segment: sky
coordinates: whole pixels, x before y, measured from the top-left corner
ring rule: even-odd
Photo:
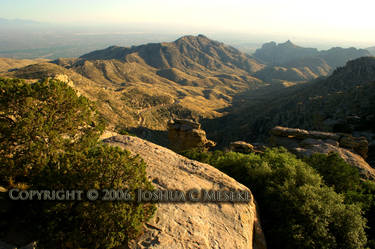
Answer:
[[[227,32],[273,36],[295,40],[331,41],[341,43],[352,43],[375,46],[375,0],[358,0],[354,1],[340,0],[316,0],[312,1],[296,0],[241,0],[146,0],[0,0],[0,18],[13,19],[25,19],[46,22],[76,25],[81,24],[93,25],[136,24],[149,25],[163,29],[179,30],[181,32],[189,32],[196,31],[196,33],[215,32]]]

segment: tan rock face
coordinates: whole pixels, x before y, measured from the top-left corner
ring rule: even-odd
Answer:
[[[170,142],[170,146],[173,150],[177,151],[181,151],[186,150],[192,148],[197,148],[207,149],[215,146],[216,143],[206,138],[206,134],[204,130],[202,130],[200,124],[196,122],[191,120],[180,119],[176,119],[168,123],[168,138]]]
[[[192,248],[202,249],[211,248],[234,248],[239,249],[266,248],[265,242],[257,214],[255,202],[252,197],[250,203],[157,203],[157,212],[153,219],[145,224],[145,231],[141,237],[131,243],[131,248],[163,248],[167,249]],[[175,189],[186,191],[194,188],[199,189],[208,189],[221,190],[225,189],[250,191],[247,188],[213,167],[181,156],[168,149],[135,137],[120,135],[103,140],[114,146],[119,146],[141,156],[147,164],[147,174],[155,187],[160,190]]]
[[[368,141],[363,137],[354,137],[348,134],[343,134],[315,131],[311,131],[277,126],[270,131],[272,144],[278,146],[282,146],[294,153],[300,156],[309,156],[315,153],[320,153],[327,154],[331,152],[336,152],[348,163],[358,169],[363,178],[375,179],[375,170],[363,159],[366,158],[368,147]]]

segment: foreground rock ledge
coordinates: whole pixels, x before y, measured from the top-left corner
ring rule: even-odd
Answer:
[[[236,203],[163,203],[157,204],[157,211],[153,219],[145,224],[145,231],[141,237],[130,244],[130,248],[163,248],[167,249],[192,248],[202,249],[211,248],[262,249],[266,248],[263,233],[257,215],[256,206],[253,200],[248,203]],[[186,191],[193,188],[202,189],[236,189],[249,191],[246,187],[213,167],[196,161],[190,160],[167,149],[136,137],[118,135],[102,140],[114,146],[118,146],[142,157],[147,164],[147,175],[157,189],[175,189]]]

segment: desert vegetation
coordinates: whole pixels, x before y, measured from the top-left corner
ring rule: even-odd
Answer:
[[[118,148],[108,146],[100,143],[98,139],[104,128],[104,123],[96,112],[93,103],[83,96],[77,96],[76,91],[63,82],[49,79],[31,84],[17,79],[0,79],[0,166],[1,186],[10,189],[56,190],[121,189],[132,191],[136,189],[152,189],[151,183],[147,180],[145,170],[146,166],[142,159]],[[124,244],[141,232],[142,224],[152,216],[156,206],[144,203],[113,201],[73,201],[34,201],[12,202],[10,208],[2,211],[6,219],[2,221],[1,237],[11,237],[11,229],[2,229],[6,227],[15,227],[18,233],[25,234],[38,244],[38,248],[113,248]]]
[[[283,148],[273,148],[266,151],[262,154],[245,154],[219,151],[209,152],[201,152],[195,149],[183,153],[186,157],[210,164],[231,176],[251,189],[259,205],[262,222],[269,248],[374,248],[374,219],[373,214],[374,210],[375,184],[370,181],[364,181],[359,178],[357,170],[343,161],[338,155],[334,154],[327,155],[317,154],[303,160],[288,152]]]

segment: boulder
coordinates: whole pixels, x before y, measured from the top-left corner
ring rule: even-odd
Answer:
[[[307,139],[301,142],[300,147],[288,148],[293,152],[300,156],[311,156],[312,154],[319,153],[327,154],[333,152],[338,154],[342,158],[349,164],[357,168],[363,178],[375,180],[375,169],[370,166],[361,156],[354,153],[349,150],[333,145],[322,140],[315,140],[311,139],[307,141]]]
[[[144,225],[144,233],[137,239],[130,243],[130,248],[198,248],[202,249],[215,248],[226,248],[249,249],[256,248],[261,249],[266,248],[265,242],[254,200],[252,197],[249,203],[244,203],[183,203],[158,203],[156,215]],[[141,156],[148,165],[146,170],[148,176],[157,190],[176,189],[184,191],[192,189],[209,189],[220,190],[225,189],[250,191],[249,189],[210,165],[191,160],[179,155],[168,149],[136,137],[118,135],[102,140],[113,146],[118,146]]]
[[[318,131],[309,131],[301,129],[295,128],[291,128],[279,126],[275,126],[277,127],[272,128],[270,132],[271,135],[282,137],[292,137],[298,139],[312,138],[315,139],[322,139],[339,140],[340,136],[340,135],[334,133]]]
[[[251,144],[247,143],[243,141],[234,141],[236,142],[231,142],[229,146],[230,150],[235,152],[244,153],[249,153],[254,152],[254,146]]]
[[[280,137],[292,137],[301,138],[306,137],[307,134],[308,136],[308,131],[300,129],[277,126],[273,128],[272,128],[270,132],[271,134],[272,135]]]
[[[326,154],[334,152],[344,159],[347,163],[357,168],[362,176],[367,179],[375,179],[375,169],[370,166],[364,159],[367,155],[368,145],[366,138],[362,137],[354,137],[349,134],[314,131],[310,131],[292,128],[277,126],[270,131],[271,136],[270,140],[272,146],[283,146],[300,157],[309,156],[315,153],[321,153]]]
[[[171,148],[176,151],[181,151],[193,148],[200,148],[204,150],[215,146],[216,144],[215,142],[207,139],[205,131],[201,129],[200,123],[191,120],[181,119],[176,119],[168,123],[168,137],[170,144]]]

